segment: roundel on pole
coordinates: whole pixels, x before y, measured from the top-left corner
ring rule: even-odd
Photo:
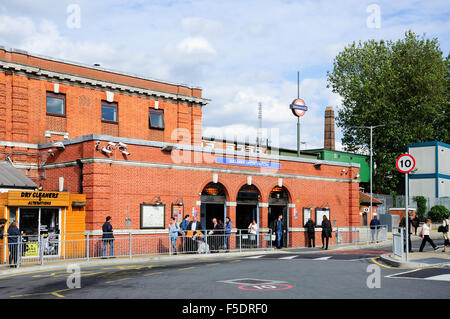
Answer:
[[[396,166],[399,171],[406,174],[412,171],[415,167],[415,161],[414,157],[409,154],[403,154],[399,156],[396,161]]]
[[[290,108],[295,116],[300,117],[304,115],[308,109],[305,103],[302,99],[298,98],[297,98],[290,104]]]

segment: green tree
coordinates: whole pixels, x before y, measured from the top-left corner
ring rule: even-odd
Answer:
[[[442,205],[435,205],[437,206],[433,206],[429,212],[427,217],[429,218],[434,222],[442,222],[444,216],[448,216],[450,215],[450,211],[444,206]]]
[[[342,128],[343,136],[342,141],[349,151],[369,150],[370,140],[370,129],[353,128],[356,126],[365,126],[385,124],[399,120],[400,124],[376,128],[373,135],[373,153],[376,170],[374,176],[374,188],[376,192],[388,194],[394,192],[404,194],[404,175],[397,171],[395,165],[396,158],[406,151],[406,146],[412,142],[439,141],[449,143],[449,63],[450,55],[444,60],[437,38],[427,39],[408,30],[403,39],[396,41],[377,41],[373,40],[351,44],[336,56],[333,65],[333,70],[327,72],[328,86],[342,97],[342,106],[338,111],[336,122]]]

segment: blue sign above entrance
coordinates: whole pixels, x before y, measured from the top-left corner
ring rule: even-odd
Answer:
[[[254,160],[250,160],[238,158],[216,157],[216,164],[236,165],[243,166],[256,167],[269,168],[276,169],[280,169],[280,163],[278,162],[271,162]]]

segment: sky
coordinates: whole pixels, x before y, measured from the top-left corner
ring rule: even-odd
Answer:
[[[445,57],[450,50],[450,6],[447,1],[377,1],[339,0],[335,1],[255,0],[133,0],[123,1],[113,0],[79,1],[22,0],[8,1],[0,0],[0,45],[90,65],[98,63],[103,67],[153,78],[202,88],[204,97],[212,101],[203,108],[203,136],[236,138],[252,142],[256,139],[258,103],[262,103],[264,136],[268,131],[278,135],[279,147],[295,149],[297,144],[297,121],[288,106],[297,96],[297,72],[300,72],[300,96],[307,104],[308,110],[301,120],[301,133],[302,149],[323,148],[324,113],[327,105],[339,110],[341,99],[327,87],[327,72],[332,70],[334,57],[350,43],[372,39],[398,40],[410,29],[420,35],[438,39]],[[336,147],[342,149],[340,128],[336,126]]]

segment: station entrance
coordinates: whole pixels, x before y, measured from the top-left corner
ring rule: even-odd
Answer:
[[[257,247],[259,244],[259,236],[249,234],[248,228],[254,219],[259,230],[259,205],[260,193],[257,187],[253,185],[243,185],[239,191],[237,196],[236,217],[236,228],[241,231],[241,237],[236,237],[237,242],[236,245],[240,244],[244,248]]]
[[[283,216],[282,221],[283,225],[283,229],[287,231],[283,234],[281,245],[283,247],[289,247],[289,237],[287,227],[289,224],[289,216],[288,212],[289,196],[287,189],[285,187],[281,187],[275,186],[272,190],[269,197],[268,220],[268,226],[273,232],[274,223],[278,218],[281,214]]]
[[[201,206],[200,210],[201,218],[200,218],[202,229],[213,229],[212,219],[215,218],[223,224],[225,223],[226,211],[226,191],[224,186],[220,183],[215,183],[211,182],[205,186],[201,194]]]

